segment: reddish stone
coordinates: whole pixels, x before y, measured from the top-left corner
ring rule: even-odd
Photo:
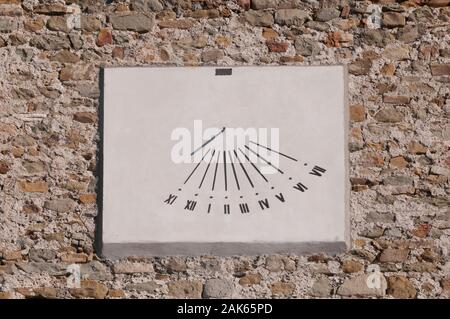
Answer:
[[[245,10],[249,10],[251,5],[251,0],[239,0],[238,2],[240,6],[244,8]]]
[[[430,224],[425,223],[418,225],[413,231],[412,229],[412,234],[417,237],[424,238],[428,235],[432,227]]]
[[[279,42],[271,41],[267,41],[266,44],[269,50],[269,52],[273,52],[277,53],[286,52],[289,46],[289,43],[285,42]]]
[[[113,40],[111,31],[107,29],[101,29],[98,34],[97,38],[97,42],[96,42],[99,47],[101,47],[108,44],[112,44],[112,42]]]
[[[360,122],[365,120],[365,109],[363,105],[359,104],[355,105],[351,105],[349,108],[350,118],[351,121],[356,122]]]
[[[0,174],[5,174],[9,171],[9,167],[8,163],[4,161],[0,161]]]

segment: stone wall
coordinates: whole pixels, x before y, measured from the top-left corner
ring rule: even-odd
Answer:
[[[61,297],[96,297],[100,298],[145,297],[272,297],[300,298],[321,297],[343,298],[350,297],[444,298],[450,297],[449,123],[450,105],[450,10],[448,0],[369,1],[339,0],[326,1],[264,0],[217,1],[213,0],[151,0],[117,1],[71,0],[66,1],[0,0],[0,298]],[[114,262],[98,258],[93,248],[96,213],[96,167],[98,132],[98,72],[100,66],[187,65],[312,65],[349,64],[351,213],[352,248],[346,253],[338,255],[269,256],[220,258],[208,256],[196,258],[131,258]],[[67,288],[67,264],[80,264],[82,276],[81,288]],[[379,288],[368,288],[364,281],[375,268],[382,272]]]

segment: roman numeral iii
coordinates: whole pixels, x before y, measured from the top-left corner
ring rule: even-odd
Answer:
[[[243,203],[239,204],[239,206],[241,213],[249,213],[249,211],[248,204],[246,203]]]

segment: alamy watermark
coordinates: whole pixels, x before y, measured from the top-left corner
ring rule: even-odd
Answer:
[[[263,174],[272,174],[276,173],[279,166],[279,153],[280,143],[279,128],[261,128],[249,127],[245,128],[221,127],[212,127],[204,128],[202,120],[195,120],[193,124],[193,128],[179,127],[174,129],[171,134],[171,140],[176,141],[171,150],[171,158],[174,163],[198,163],[202,161],[209,163],[242,163],[249,162],[260,165],[260,169]]]

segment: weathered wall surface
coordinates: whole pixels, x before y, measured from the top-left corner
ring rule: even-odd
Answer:
[[[0,0],[0,298],[49,297],[337,297],[449,298],[450,292],[450,226],[449,189],[450,37],[448,0],[370,1],[336,0],[331,1],[265,0],[241,1],[185,0],[96,1],[92,0],[65,1]],[[96,167],[98,132],[98,71],[100,66],[183,65],[226,65],[333,64],[349,64],[351,213],[352,248],[347,253],[336,256],[271,256],[220,258],[207,256],[196,258],[133,258],[113,262],[96,257],[93,249],[96,209]],[[67,264],[81,264],[82,288],[68,288],[66,282]],[[382,274],[379,289],[369,289],[364,281],[375,264]]]

